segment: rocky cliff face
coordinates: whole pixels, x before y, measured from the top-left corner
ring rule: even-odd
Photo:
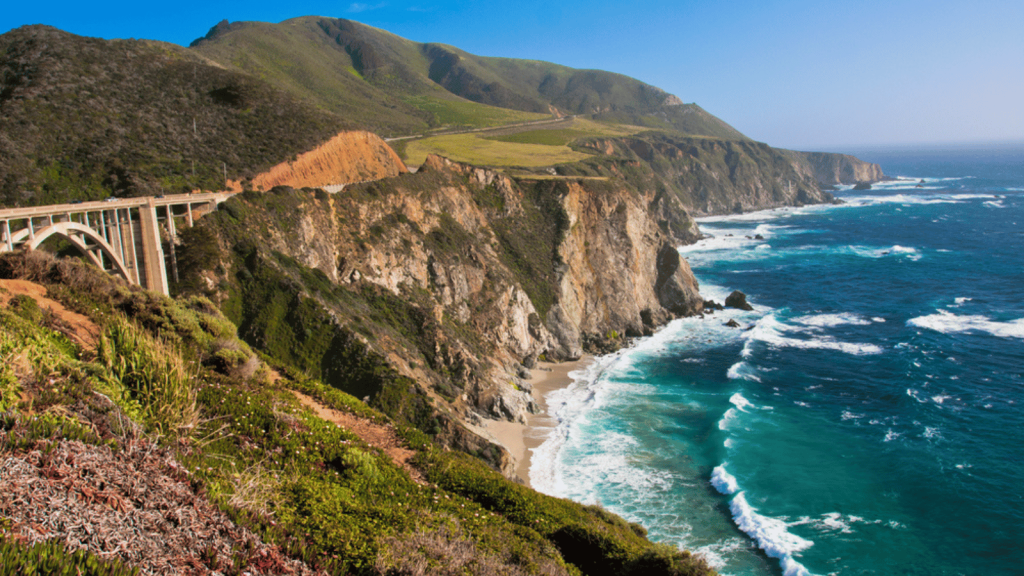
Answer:
[[[240,192],[245,184],[256,190],[268,190],[276,186],[288,186],[296,188],[319,187],[381,179],[408,172],[400,157],[377,135],[367,131],[346,131],[338,134],[323,144],[288,161],[276,165],[245,183],[238,181],[229,182],[230,188]]]
[[[483,335],[491,350],[489,357],[474,357],[466,345],[452,343],[453,359],[476,370],[493,362],[495,369],[473,382],[469,395],[476,407],[513,419],[521,419],[531,400],[511,394],[519,363],[542,354],[552,358],[578,358],[585,349],[602,346],[609,334],[638,336],[676,316],[695,314],[702,303],[688,266],[671,247],[680,242],[662,230],[651,207],[654,194],[639,194],[621,187],[571,180],[563,182],[515,181],[500,173],[431,157],[416,175],[365,186],[361,193],[340,194],[335,209],[344,222],[336,237],[339,264],[334,272],[339,282],[354,285],[372,283],[397,295],[419,290],[428,295],[430,314],[441,322],[447,319]]]
[[[862,161],[851,155],[831,153],[784,151],[793,161],[794,168],[803,176],[812,178],[823,186],[832,186],[842,184],[873,183],[887,179],[879,165]]]
[[[557,301],[548,316],[548,325],[557,343],[557,356],[578,358],[585,348],[599,347],[611,330],[628,337],[652,333],[653,328],[676,316],[692,315],[699,311],[702,301],[699,297],[697,283],[685,261],[681,259],[674,247],[686,239],[672,236],[661,229],[656,214],[649,209],[656,194],[629,193],[620,187],[587,185],[586,181],[568,182],[561,204],[568,219],[568,231],[557,250],[561,266]]]

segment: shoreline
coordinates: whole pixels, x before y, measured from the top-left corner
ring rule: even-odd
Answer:
[[[568,387],[574,380],[568,376],[570,372],[583,368],[593,362],[594,356],[585,354],[578,360],[559,363],[538,362],[536,368],[532,370],[532,377],[529,381],[533,388],[532,394],[539,407],[538,413],[528,415],[526,423],[490,420],[486,424],[486,429],[512,454],[516,462],[516,474],[526,486],[532,487],[529,474],[533,451],[545,441],[551,431],[557,424],[557,420],[549,414],[546,397],[550,392]]]

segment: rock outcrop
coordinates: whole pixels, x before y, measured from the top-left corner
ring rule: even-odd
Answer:
[[[647,210],[655,200],[655,193],[635,194],[624,188],[596,189],[585,181],[567,182],[561,204],[568,219],[568,232],[557,251],[561,261],[558,300],[549,313],[547,325],[558,344],[552,351],[557,358],[578,358],[584,350],[584,342],[598,340],[611,331],[630,336],[640,336],[673,317],[696,314],[702,304],[692,272],[674,247],[686,241],[688,237],[674,237],[661,230],[656,214]],[[691,219],[682,231],[688,232],[693,223]]]
[[[735,290],[725,299],[725,307],[739,309],[748,311],[752,311],[753,307],[747,302],[745,293]]]
[[[831,186],[843,184],[873,183],[887,179],[879,165],[862,161],[851,155],[833,153],[811,152],[783,151],[793,160],[793,165],[797,172],[806,177],[811,177],[823,186]]]

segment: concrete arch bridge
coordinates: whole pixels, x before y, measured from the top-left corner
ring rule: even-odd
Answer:
[[[216,209],[217,205],[235,193],[200,193],[171,195],[160,197],[134,198],[22,208],[0,209],[0,253],[20,249],[36,249],[50,237],[59,236],[67,240],[98,267],[133,284],[169,295],[168,272],[176,278],[176,265],[173,253],[177,226],[193,226],[195,219]],[[166,235],[169,253],[165,254],[162,230]]]

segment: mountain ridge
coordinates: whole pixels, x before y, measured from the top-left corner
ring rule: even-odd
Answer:
[[[699,124],[681,122],[689,106],[662,89],[621,74],[598,70],[576,69],[544,61],[472,55],[458,48],[439,43],[417,43],[376,28],[350,20],[301,16],[277,24],[220,22],[208,34],[192,43],[191,47],[218,62],[254,73],[281,78],[291,87],[305,81],[307,97],[311,93],[310,84],[322,71],[318,66],[325,60],[338,63],[330,77],[339,78],[338,71],[350,68],[370,86],[391,91],[391,101],[397,93],[407,98],[430,97],[445,100],[460,99],[481,104],[540,114],[611,114],[638,119],[694,134],[741,139],[743,135],[717,118],[704,114]],[[283,71],[270,54],[260,54],[266,48],[267,37],[273,37],[277,50],[303,56],[290,62],[292,71]],[[314,99],[329,110],[341,106],[336,97],[314,93]],[[353,86],[353,78],[341,77],[344,86]],[[314,53],[318,56],[316,65],[309,61]]]

